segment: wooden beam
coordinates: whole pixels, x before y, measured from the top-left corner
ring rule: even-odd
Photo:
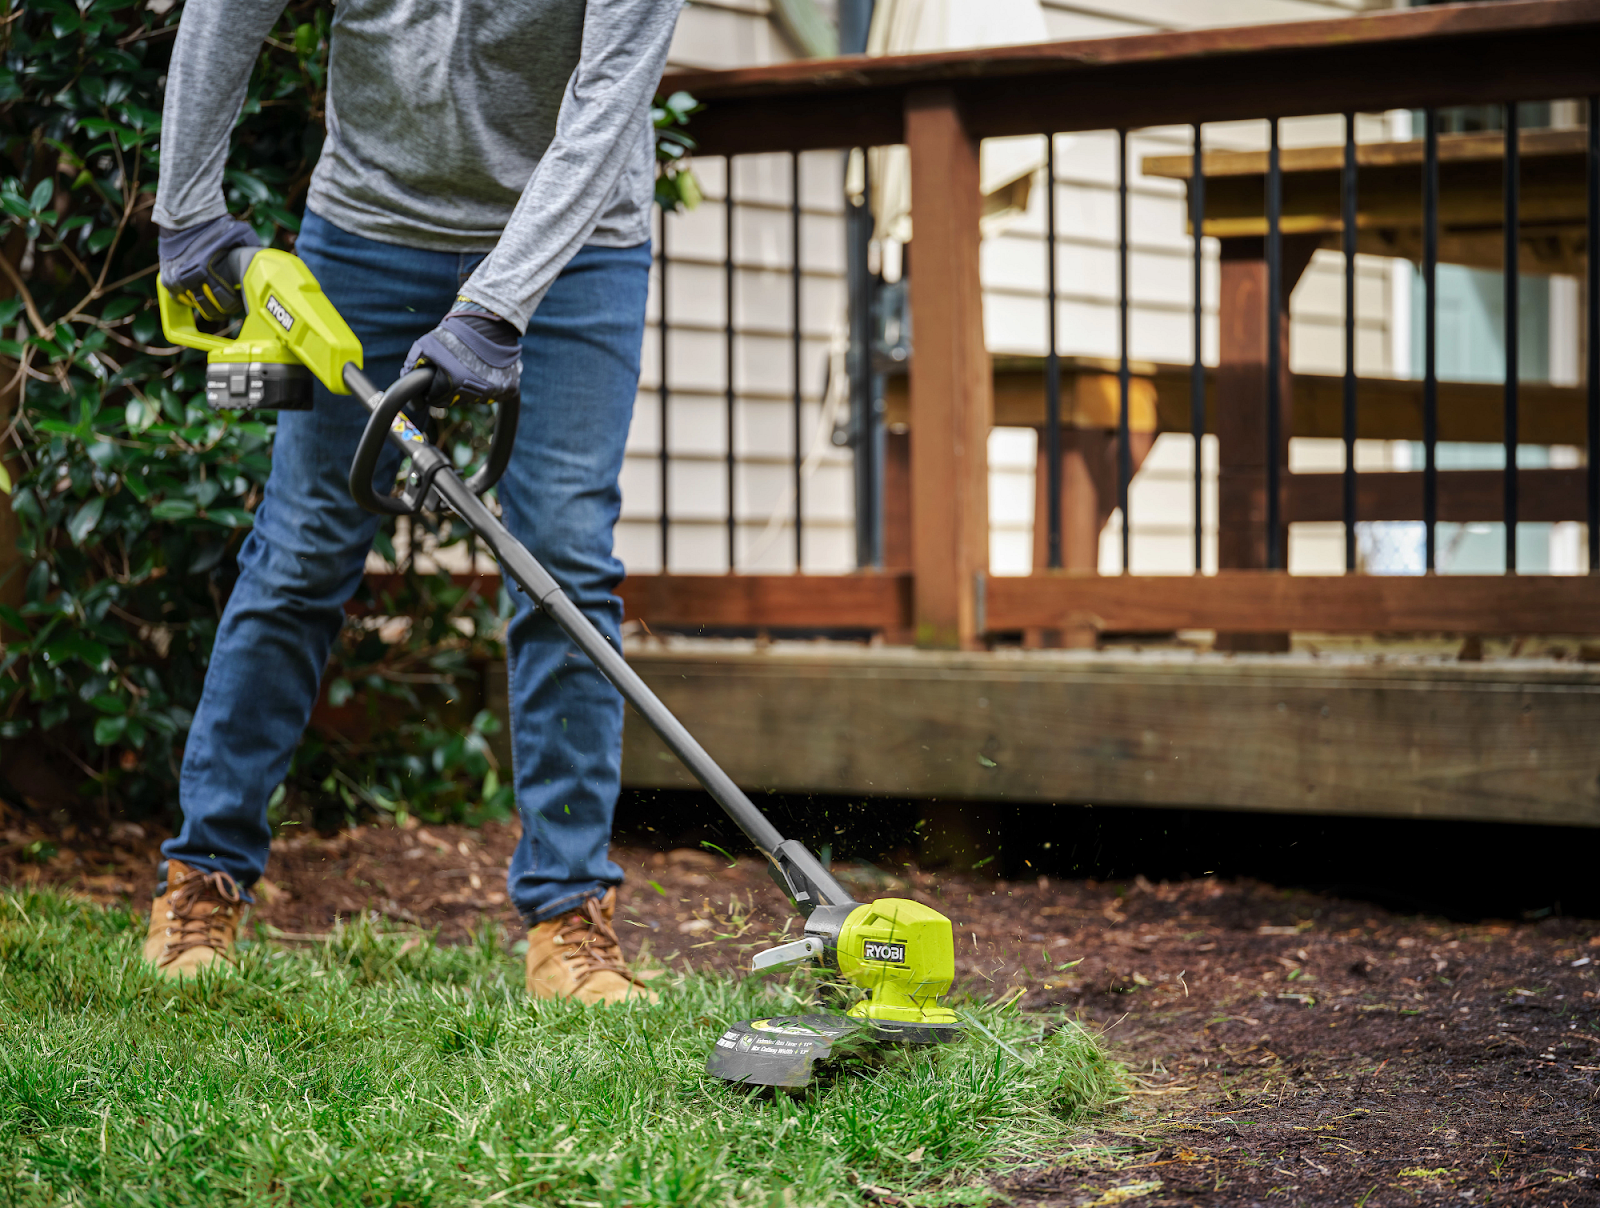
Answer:
[[[1168,632],[1185,629],[1251,632],[1270,630],[1337,633],[1600,634],[1600,576],[1292,576],[1283,573],[1236,571],[1209,576],[1154,576],[1088,577],[1058,573],[988,580],[987,614],[990,631],[1086,627],[1115,632]]]
[[[1503,160],[1505,141],[1501,132],[1485,133],[1442,134],[1438,141],[1439,165],[1463,164],[1492,169],[1487,173],[1498,187],[1499,163]],[[1522,161],[1560,159],[1581,169],[1588,139],[1583,130],[1537,130],[1519,131],[1519,154]],[[1422,140],[1411,140],[1358,144],[1357,167],[1364,177],[1370,170],[1405,166],[1413,170],[1412,183],[1420,183],[1418,174],[1426,156]],[[1203,171],[1209,185],[1227,178],[1247,178],[1259,191],[1268,168],[1267,151],[1212,151],[1203,155]],[[1342,171],[1345,147],[1338,145],[1281,148],[1279,161],[1287,183],[1291,176]],[[1187,181],[1193,176],[1193,156],[1148,156],[1140,162],[1144,175]],[[1329,230],[1339,230],[1339,209],[1336,204],[1328,216]],[[1211,217],[1209,187],[1207,217]]]
[[[965,648],[977,642],[976,575],[988,569],[987,442],[993,414],[991,368],[985,344],[979,258],[980,193],[978,144],[965,127],[955,96],[948,88],[914,90],[906,100],[906,141],[910,152],[912,197],[915,216],[914,270],[910,275],[910,303],[918,347],[910,372],[910,450],[911,524],[915,640],[920,647]]]
[[[1581,273],[1586,244],[1587,187],[1586,136],[1582,130],[1527,131],[1521,138],[1520,211],[1524,271]],[[1502,134],[1449,135],[1440,139],[1440,255],[1442,261],[1499,270],[1503,259]],[[1415,259],[1421,255],[1421,141],[1360,145],[1360,200],[1358,252]],[[1323,248],[1340,247],[1342,145],[1291,149],[1283,152],[1283,232],[1320,235]],[[1224,152],[1206,155],[1206,235],[1221,238],[1264,235],[1265,153]],[[1149,157],[1141,164],[1147,175],[1187,180],[1193,171],[1190,156]]]
[[[713,155],[903,143],[906,97],[915,89],[936,84],[953,88],[975,137],[1136,127],[1281,116],[1584,96],[1600,90],[1600,0],[1505,0],[1496,4],[1457,4],[1321,20],[873,58],[854,56],[733,70],[671,73],[662,80],[664,90],[686,89],[709,105],[693,122],[700,153]]]
[[[1130,426],[1135,431],[1190,432],[1190,366],[1134,361],[1132,367]],[[1523,405],[1519,432],[1524,443],[1582,446],[1586,443],[1586,392],[1583,387],[1524,382],[1519,386]],[[1420,440],[1422,436],[1422,381],[1409,379],[1361,378],[1358,384],[1358,439]],[[1062,357],[1063,425],[1068,428],[1111,429],[1117,426],[1116,361],[1087,357]],[[1441,440],[1495,443],[1502,441],[1503,389],[1501,382],[1439,382],[1439,420]],[[996,356],[994,362],[995,426],[1042,427],[1046,418],[1044,357]],[[1292,374],[1292,435],[1341,439],[1343,378],[1339,375]],[[905,376],[889,376],[886,397],[888,423],[899,426],[909,422]],[[1208,393],[1215,400],[1218,382],[1215,368],[1207,372]],[[1215,432],[1216,408],[1208,408],[1208,430]]]
[[[757,575],[630,575],[617,590],[629,619],[639,619],[652,628],[832,629],[905,630],[911,619],[911,576],[907,573],[864,573],[835,576]]]
[[[1228,571],[1212,576],[1100,576],[1045,571],[1026,577],[990,577],[986,584],[986,627],[991,634],[1041,629],[1090,629],[1103,632],[1167,632],[1184,629],[1369,633],[1600,634],[1600,576],[1293,576],[1275,572]],[[906,631],[912,616],[912,578],[906,571],[847,575],[632,575],[618,588],[628,617],[665,629],[765,629]],[[453,575],[458,586],[475,585],[490,600],[501,586],[498,575]],[[1555,478],[1533,478],[1527,497],[1540,500],[1547,481],[1558,491],[1569,490]],[[398,576],[368,575],[367,587],[379,593]],[[1440,474],[1441,484],[1476,472]],[[371,612],[369,604],[351,603],[351,613]]]
[[[1580,521],[1586,519],[1585,469],[1521,469],[1518,475],[1519,519],[1524,522]],[[1438,520],[1450,522],[1502,521],[1504,513],[1504,477],[1500,470],[1451,470],[1438,473]],[[1357,520],[1422,521],[1423,475],[1419,472],[1380,472],[1357,475]],[[1342,473],[1300,473],[1289,477],[1286,493],[1286,515],[1290,522],[1343,520]]]
[[[1062,421],[1064,428],[1113,429],[1119,427],[1120,393],[1117,362],[1103,358],[1062,357]],[[1044,358],[1001,355],[992,357],[993,407],[997,426],[1033,426],[1045,423]],[[1158,397],[1166,382],[1155,377],[1158,367],[1146,361],[1131,364],[1129,420],[1131,432],[1153,432],[1159,430]],[[909,423],[908,374],[901,372],[888,375],[885,395],[886,421],[891,427]]]
[[[1338,815],[1442,818],[1600,826],[1600,798],[1595,789],[1594,735],[1600,726],[1600,668],[1571,664],[1379,665],[1297,657],[1241,661],[1220,656],[1165,661],[1123,654],[968,654],[882,649],[753,650],[730,643],[716,652],[630,651],[630,661],[737,782],[751,790],[901,796],[992,801],[1178,806]],[[624,737],[623,782],[630,786],[692,788],[694,781],[631,710]]]
[[[1523,443],[1583,446],[1586,442],[1585,391],[1581,388],[1527,382],[1520,385],[1521,407],[1518,432]],[[1367,378],[1358,381],[1358,437],[1365,439],[1422,440],[1422,381]],[[1440,440],[1497,443],[1503,439],[1503,384],[1499,382],[1440,382],[1438,418]],[[1336,375],[1293,375],[1294,392],[1293,426],[1294,435],[1336,438],[1342,436],[1342,378]],[[1161,422],[1181,431],[1189,430],[1188,383],[1162,381],[1159,386]]]

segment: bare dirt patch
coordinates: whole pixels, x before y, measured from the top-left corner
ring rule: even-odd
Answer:
[[[1558,918],[1469,924],[1392,914],[1364,903],[1208,878],[1168,884],[1045,880],[1013,884],[907,868],[893,877],[857,864],[840,870],[862,896],[901,892],[940,907],[955,921],[960,984],[982,996],[1017,995],[1024,1006],[1067,1006],[1100,1028],[1130,1070],[1129,1101],[1075,1148],[1043,1167],[996,1179],[996,1189],[1018,1205],[1347,1203],[1365,1208],[1442,1204],[1600,1205],[1600,923]],[[366,911],[463,939],[490,917],[521,938],[502,883],[516,827],[356,828],[330,837],[310,833],[278,840],[254,916],[262,934],[297,939],[324,935],[335,919]],[[624,943],[671,965],[736,971],[793,918],[757,860],[728,861],[704,850],[624,847],[613,853],[630,875],[622,899]],[[61,884],[105,902],[148,902],[160,834],[128,823],[83,832],[0,813],[0,882]]]

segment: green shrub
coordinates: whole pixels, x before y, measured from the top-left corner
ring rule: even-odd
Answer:
[[[0,260],[0,385],[11,382],[16,404],[0,445],[15,444],[24,470],[17,483],[0,481],[20,522],[25,590],[20,608],[0,607],[0,741],[38,743],[83,773],[85,795],[100,806],[176,820],[176,771],[240,544],[268,473],[274,417],[230,418],[204,408],[202,354],[164,346],[154,300],[156,233],[152,220],[163,80],[180,9],[120,0],[4,0],[0,32],[0,206],[5,224]],[[303,746],[277,811],[411,809],[431,819],[507,812],[511,801],[483,741],[494,721],[480,715],[463,735],[446,723],[455,685],[496,652],[497,601],[464,600],[446,577],[409,576],[379,610],[418,617],[394,642],[365,626],[348,626],[328,673],[336,695],[358,693],[376,715],[392,699],[408,712],[401,725],[377,727],[367,743],[320,738]],[[291,247],[300,205],[321,143],[329,4],[293,0],[258,61],[226,171],[227,203],[268,241]],[[394,557],[387,531],[378,550]]]

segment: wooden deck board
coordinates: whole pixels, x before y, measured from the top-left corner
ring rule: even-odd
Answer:
[[[694,649],[635,649],[629,661],[746,789],[1027,802],[1140,805],[1600,826],[1600,754],[1593,737],[1600,722],[1600,668],[1554,663],[1401,665],[1307,657],[1244,658],[1043,652],[987,654],[838,647],[794,651],[727,642]],[[630,710],[625,738],[624,783],[633,787],[689,787],[688,774]]]
[[[1581,130],[1525,131],[1520,138],[1520,219],[1523,272],[1583,273],[1587,207],[1586,133]],[[1504,261],[1503,133],[1447,135],[1439,139],[1440,261],[1499,271]],[[1358,252],[1418,260],[1421,255],[1423,143],[1416,141],[1364,144],[1358,148]],[[1280,227],[1284,234],[1317,234],[1326,249],[1341,248],[1342,145],[1287,149],[1282,153],[1283,199]],[[1267,229],[1264,204],[1267,157],[1264,152],[1222,152],[1205,155],[1207,183],[1204,234],[1219,238],[1262,237]],[[1144,174],[1188,181],[1192,175],[1192,156],[1153,156],[1141,161]]]

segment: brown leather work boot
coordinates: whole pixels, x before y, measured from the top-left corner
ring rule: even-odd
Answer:
[[[172,979],[187,976],[220,961],[231,965],[237,927],[244,908],[241,892],[233,878],[224,872],[203,873],[174,859],[167,861],[166,891],[154,899],[143,956],[161,975]]]
[[[569,998],[590,1004],[630,1001],[654,1002],[658,997],[624,963],[612,921],[616,900],[615,887],[600,898],[587,898],[578,909],[560,918],[540,923],[530,929],[526,962],[526,985],[528,993],[539,998]]]

